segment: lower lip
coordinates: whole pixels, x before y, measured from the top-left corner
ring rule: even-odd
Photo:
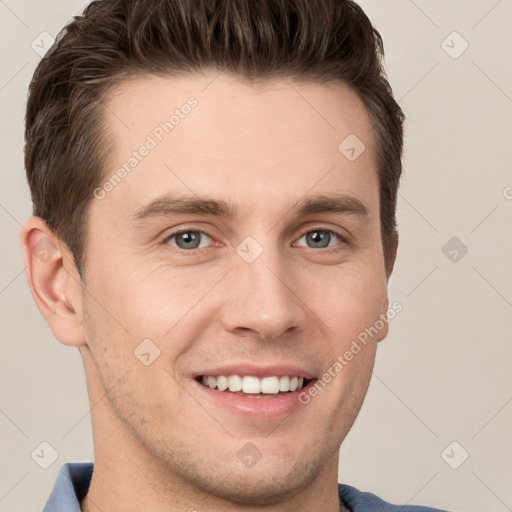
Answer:
[[[276,420],[287,416],[297,410],[303,405],[299,400],[300,393],[307,393],[309,388],[314,384],[314,380],[312,380],[300,390],[280,394],[274,397],[261,398],[251,397],[246,397],[227,391],[220,391],[204,385],[193,379],[195,385],[200,388],[198,390],[215,403],[239,415],[253,419],[270,420]]]

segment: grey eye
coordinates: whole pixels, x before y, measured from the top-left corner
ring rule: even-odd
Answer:
[[[333,245],[330,242],[336,239],[340,240],[340,236],[330,230],[313,230],[304,234],[301,238],[305,238],[307,243],[309,247],[314,248],[326,248]]]
[[[191,250],[201,248],[200,245],[202,241],[202,238],[206,237],[208,239],[210,238],[207,234],[201,231],[193,230],[184,231],[172,234],[167,240],[168,244],[169,243],[174,240],[174,243],[172,244],[183,250]]]

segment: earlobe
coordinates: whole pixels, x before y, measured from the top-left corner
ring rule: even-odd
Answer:
[[[82,327],[82,297],[80,280],[69,251],[64,243],[49,229],[44,220],[38,217],[32,217],[27,220],[22,228],[20,236],[26,275],[29,287],[37,307],[56,338],[65,345],[78,346],[85,344]]]

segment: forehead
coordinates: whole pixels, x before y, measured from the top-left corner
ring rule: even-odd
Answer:
[[[195,194],[221,197],[229,195],[233,202],[239,202],[248,207],[265,204],[268,212],[282,197],[288,205],[291,198],[299,199],[310,190],[321,195],[334,190],[339,193],[350,192],[365,202],[371,211],[378,198],[374,142],[369,118],[363,104],[356,93],[343,84],[323,84],[278,80],[254,86],[228,74],[209,73],[178,77],[146,76],[124,82],[110,93],[107,99],[105,112],[108,133],[112,141],[109,167],[100,186],[107,185],[108,191],[101,206],[129,216],[149,201],[166,193]]]

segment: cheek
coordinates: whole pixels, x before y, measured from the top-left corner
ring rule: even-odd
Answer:
[[[174,383],[172,363],[182,349],[178,344],[166,344],[156,336],[147,335],[151,328],[141,325],[137,328],[137,318],[132,318],[129,327],[121,325],[120,321],[93,300],[84,301],[84,325],[89,349],[94,367],[90,366],[89,371],[99,377],[103,387],[101,394],[109,390],[108,397],[114,408],[127,422],[142,423],[159,416],[163,416],[167,410],[179,411],[180,405],[184,400],[181,388]]]
[[[217,280],[217,271],[214,276],[200,271],[176,270],[168,267],[151,270],[138,270],[134,264],[133,268],[117,269],[116,274],[103,277],[98,294],[106,308],[114,318],[118,319],[126,330],[136,336],[150,337],[154,336],[161,337],[174,328],[193,309],[198,306],[206,291],[214,285]]]
[[[181,356],[191,348],[198,336],[198,329],[204,329],[211,319],[212,313],[219,302],[215,294],[207,295],[208,290],[212,289],[219,280],[218,271],[202,272],[161,268],[157,271],[146,273],[126,271],[127,279],[118,279],[121,272],[104,279],[101,288],[96,287],[95,294],[99,299],[91,302],[94,326],[101,326],[101,336],[94,341],[91,348],[98,365],[108,378],[110,383],[121,377],[128,367],[142,382],[151,383],[154,389],[167,386],[166,379],[171,377],[166,372],[175,373]],[[147,368],[137,359],[137,355],[153,361]]]
[[[305,279],[303,291],[306,303],[314,311],[327,327],[328,336],[335,340],[337,351],[348,345],[359,335],[371,327],[379,320],[387,295],[386,283],[380,274],[368,268],[361,270],[340,267],[339,271],[324,278],[320,275],[312,275]]]

